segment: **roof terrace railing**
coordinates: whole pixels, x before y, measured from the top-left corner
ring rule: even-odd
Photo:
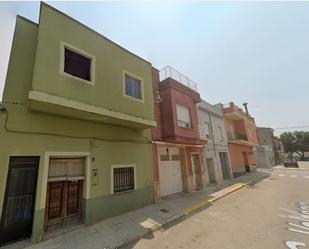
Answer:
[[[188,78],[188,77],[182,74],[176,70],[169,66],[167,66],[161,70],[159,71],[160,82],[168,78],[171,78],[188,87],[197,92],[198,92],[198,90],[197,83],[196,83]]]

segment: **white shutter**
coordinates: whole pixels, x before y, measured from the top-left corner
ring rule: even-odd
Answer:
[[[205,122],[205,135],[208,136],[210,135],[210,124],[207,122]]]
[[[64,180],[72,179],[74,178],[83,179],[85,175],[85,158],[50,158],[49,165],[49,171],[48,178],[49,176],[49,181]]]
[[[182,126],[184,125],[184,127],[190,128],[191,126],[190,112],[188,108],[185,107],[180,105],[176,105],[177,113],[177,120],[181,122],[178,122],[178,124],[184,124],[179,126]]]

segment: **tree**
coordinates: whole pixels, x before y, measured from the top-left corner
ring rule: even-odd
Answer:
[[[286,132],[282,134],[281,134],[280,138],[284,146],[286,152],[294,153],[294,152],[298,154],[303,161],[305,158],[304,152],[309,151],[309,132],[299,131],[295,131],[293,132]]]

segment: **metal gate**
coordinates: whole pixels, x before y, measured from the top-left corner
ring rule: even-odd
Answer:
[[[32,236],[32,228],[34,211],[35,197],[37,182],[37,177],[39,162],[39,157],[11,157],[10,160],[5,196],[3,206],[0,227],[0,245],[1,245],[23,238]]]

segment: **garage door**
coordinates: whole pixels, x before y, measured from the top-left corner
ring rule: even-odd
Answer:
[[[174,147],[159,147],[158,150],[159,173],[160,181],[160,195],[165,196],[184,191],[183,190],[182,178],[181,167],[179,149]]]

